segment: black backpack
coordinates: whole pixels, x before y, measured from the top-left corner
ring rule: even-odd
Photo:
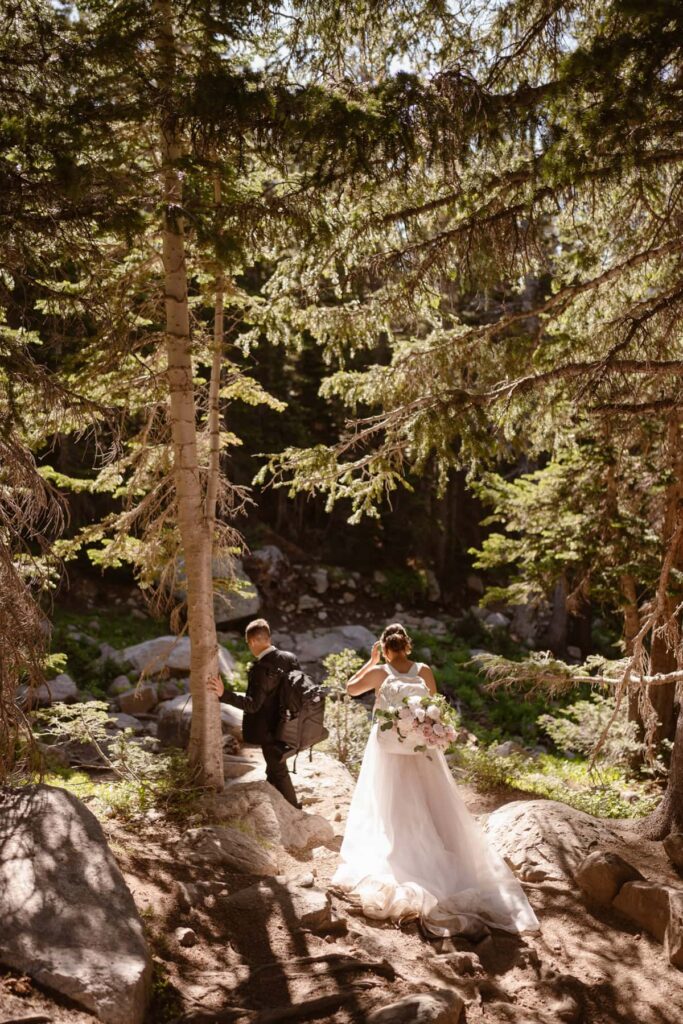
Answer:
[[[326,689],[316,683],[300,669],[295,669],[284,673],[280,688],[280,716],[276,732],[276,740],[286,745],[285,757],[290,757],[307,748],[312,752],[312,747],[328,737],[328,731],[324,725],[324,713]]]

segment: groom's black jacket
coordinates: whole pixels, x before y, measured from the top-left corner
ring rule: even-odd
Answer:
[[[297,659],[292,653],[276,649],[251,663],[248,672],[248,683],[246,693],[241,694],[225,691],[220,700],[244,711],[243,726],[243,737],[245,742],[252,744],[262,744],[274,738],[280,714],[280,699],[279,690],[284,677],[291,671],[300,667]]]

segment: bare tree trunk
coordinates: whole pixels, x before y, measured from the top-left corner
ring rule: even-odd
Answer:
[[[636,585],[633,577],[629,574],[625,574],[620,577],[620,587],[623,600],[625,655],[629,658],[633,652],[633,642],[638,633],[640,626],[640,622],[638,610]],[[638,694],[631,689],[628,696],[628,719],[637,724],[637,740],[642,743],[644,736],[644,727],[642,717],[640,712]],[[642,755],[638,754],[634,759],[634,767],[642,762]]]
[[[199,463],[191,346],[181,178],[177,168],[182,152],[182,142],[172,100],[177,56],[172,10],[169,0],[157,0],[156,9],[159,16],[157,47],[166,94],[160,133],[164,211],[163,234],[163,254],[166,325],[167,375],[169,388],[178,524],[185,563],[189,633],[191,645],[191,688],[193,711],[189,751],[190,762],[205,785],[219,789],[224,785],[221,722],[217,697],[208,693],[207,682],[217,671],[217,640],[213,610],[212,537],[207,521]]]
[[[568,614],[567,605],[567,587],[566,580],[563,575],[556,583],[552,597],[552,611],[550,621],[540,642],[554,653],[560,656],[564,653],[567,645]]]

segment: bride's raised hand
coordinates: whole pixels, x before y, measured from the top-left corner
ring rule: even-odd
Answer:
[[[370,657],[370,664],[374,666],[379,664],[381,656],[381,641],[376,641],[373,645]]]

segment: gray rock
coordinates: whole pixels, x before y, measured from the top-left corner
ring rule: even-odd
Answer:
[[[328,591],[329,587],[329,576],[327,570],[321,567],[314,570],[314,571],[311,575],[311,582],[314,589],[317,594],[322,595]]]
[[[441,588],[436,575],[432,569],[426,570],[427,592],[427,599],[431,602],[438,602],[441,598]]]
[[[671,863],[678,869],[683,871],[683,833],[671,833],[663,842],[664,849]]]
[[[122,712],[133,715],[142,713],[145,714],[149,712],[157,705],[158,701],[157,688],[151,684],[143,684],[118,695],[118,704]]]
[[[79,698],[78,688],[74,680],[67,674],[61,674],[32,690],[24,688],[21,692],[22,696],[27,696],[33,706],[44,707],[56,702],[62,702],[68,704],[76,703]]]
[[[539,621],[539,611],[537,607],[531,604],[515,605],[512,610],[512,616],[510,626],[511,631],[520,641],[534,643],[542,629],[542,625]]]
[[[299,612],[312,611],[320,606],[320,600],[312,595],[308,594],[302,594],[298,600],[297,605],[297,609]]]
[[[180,927],[175,929],[175,937],[179,944],[184,947],[191,947],[197,944],[198,940],[197,936],[193,929],[188,927]]]
[[[266,920],[279,911],[291,931],[296,927],[318,930],[324,929],[332,920],[330,899],[327,892],[314,888],[303,888],[273,879],[269,879],[243,889],[222,901],[221,908],[232,920],[248,920],[251,927]]]
[[[487,628],[492,629],[498,628],[503,629],[507,629],[510,623],[509,618],[500,612],[490,612],[483,620]]]
[[[251,552],[248,562],[249,571],[253,573],[258,583],[266,589],[278,584],[288,574],[290,567],[289,560],[282,550],[275,545],[269,544],[261,547]]]
[[[125,648],[120,653],[122,658],[129,663],[139,672],[148,675],[156,675],[166,671],[172,675],[180,675],[190,671],[191,661],[191,648],[189,636],[181,637],[166,635]],[[219,672],[232,679],[234,663],[232,655],[219,644],[218,649]]]
[[[679,968],[683,968],[683,892],[671,890],[669,901],[669,919],[664,939],[665,952],[671,964]]]
[[[107,689],[107,693],[111,696],[117,696],[130,690],[131,686],[130,679],[125,675],[119,675],[112,680]]]
[[[581,649],[577,646],[573,645],[567,645],[566,651],[568,658],[580,662],[582,659],[582,653]]]
[[[64,790],[39,784],[0,793],[0,963],[33,976],[37,983],[58,992],[95,1014],[105,1024],[142,1024],[151,988],[151,961],[137,909],[96,818],[76,797]]]
[[[245,571],[239,559],[218,558],[212,561],[212,571],[214,586],[214,614],[216,623],[223,624],[234,622],[257,615],[261,606],[261,600],[255,585]],[[182,586],[184,579],[183,561],[179,560],[177,574],[177,578],[181,586],[176,590],[175,595],[183,601],[187,595]]]
[[[112,713],[105,723],[105,728],[120,731],[131,729],[135,735],[140,735],[144,730],[143,723],[135,717],[125,713]]]
[[[182,694],[177,697],[162,703],[159,708],[157,720],[157,735],[160,742],[163,746],[185,747],[189,741],[192,712],[192,696]],[[223,733],[232,735],[241,740],[242,717],[243,711],[221,702],[220,709]]]
[[[321,661],[331,653],[338,653],[347,649],[364,651],[369,653],[377,637],[362,625],[345,625],[330,629],[316,629],[299,634],[294,645],[294,651],[301,662],[310,664]]]
[[[400,1000],[369,1013],[366,1017],[367,1024],[457,1024],[461,1020],[464,1008],[464,1001],[453,989],[439,989],[428,993],[408,995]]]
[[[594,901],[603,906],[609,906],[625,882],[643,880],[641,873],[616,853],[595,850],[582,862],[576,873],[576,880],[582,891]]]
[[[617,835],[602,821],[558,801],[546,800],[515,801],[505,805],[489,815],[486,828],[490,840],[518,877],[525,881],[555,880],[560,881],[572,880],[580,865],[594,848],[616,845]]]
[[[483,595],[485,591],[485,586],[480,577],[475,574],[469,574],[466,579],[466,585],[469,590],[478,595]]]
[[[234,781],[220,793],[206,795],[201,803],[215,821],[227,822],[246,821],[261,839],[274,846],[283,846],[288,852],[296,854],[332,842],[334,838],[333,826],[319,814],[309,814],[292,806],[275,788],[265,781],[244,781],[240,779]]]
[[[663,942],[669,922],[669,898],[672,891],[669,887],[643,880],[624,883],[613,901],[612,906],[626,916],[629,920],[655,937],[659,942]]]
[[[278,875],[279,867],[274,855],[254,838],[239,829],[217,826],[205,826],[186,831],[178,844],[180,851],[214,865],[220,865],[241,873],[257,875]]]

